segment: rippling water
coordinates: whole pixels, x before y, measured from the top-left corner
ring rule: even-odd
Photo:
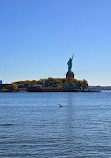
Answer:
[[[111,91],[107,92],[97,93],[61,93],[54,92],[56,93],[0,93],[0,153],[0,157],[7,158],[11,157],[17,158],[21,157],[30,158],[36,157],[37,158],[96,158],[111,158]],[[59,103],[64,107],[59,108]]]

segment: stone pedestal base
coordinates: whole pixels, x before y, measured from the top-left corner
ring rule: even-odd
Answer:
[[[72,72],[67,72],[66,77],[67,78],[74,78],[74,73]]]

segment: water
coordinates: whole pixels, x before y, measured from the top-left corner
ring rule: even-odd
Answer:
[[[99,93],[56,93],[58,92],[52,93],[0,93],[0,156],[2,158],[18,158],[22,157],[27,158],[34,158],[32,157],[41,158],[103,158],[111,158],[111,91]],[[60,109],[58,104],[59,104],[64,105]]]

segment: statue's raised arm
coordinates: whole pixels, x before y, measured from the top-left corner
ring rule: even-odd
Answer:
[[[74,54],[72,55],[72,59],[73,61]]]

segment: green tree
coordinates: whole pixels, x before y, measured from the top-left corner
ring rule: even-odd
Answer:
[[[86,88],[88,88],[88,82],[84,79],[81,83],[81,87]]]
[[[17,90],[18,86],[17,84],[13,83],[11,85],[7,85],[6,87],[7,91],[13,91]]]

